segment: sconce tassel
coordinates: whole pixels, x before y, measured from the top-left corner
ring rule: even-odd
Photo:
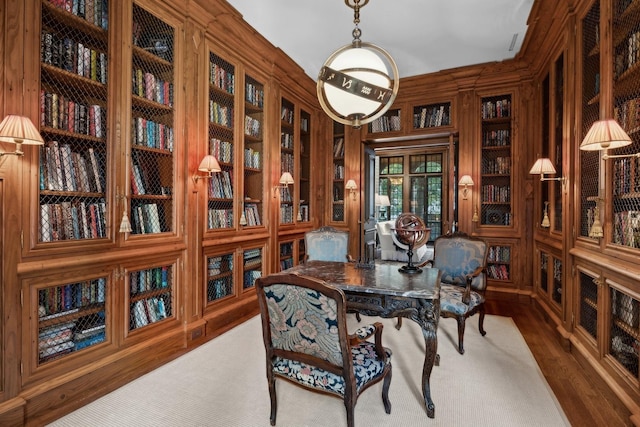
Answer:
[[[131,233],[132,231],[130,220],[129,220],[127,211],[126,207],[125,207],[121,221],[119,232],[122,233]]]

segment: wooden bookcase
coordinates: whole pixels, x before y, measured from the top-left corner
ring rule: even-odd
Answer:
[[[296,112],[294,103],[283,97],[281,101],[281,123],[280,146],[280,174],[287,172],[295,179],[296,159],[295,151],[296,139],[295,134]],[[291,185],[279,187],[280,216],[279,217],[280,224],[293,224],[295,219],[294,213],[295,199],[294,190]]]
[[[264,180],[265,170],[265,144],[264,140],[265,126],[265,115],[264,111],[265,105],[265,93],[264,84],[246,73],[245,81],[244,126],[244,182],[243,203],[244,222],[241,218],[240,226],[249,227],[265,226]]]
[[[345,158],[346,145],[345,134],[345,125],[334,121],[333,126],[333,133],[332,137],[333,144],[332,148],[331,165],[332,174],[331,179],[331,222],[342,223],[346,222],[345,215],[345,175],[346,171]]]

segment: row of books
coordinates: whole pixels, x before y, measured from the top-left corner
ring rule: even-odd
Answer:
[[[281,243],[280,246],[280,257],[288,257],[292,256],[293,252],[293,243],[289,242],[287,243]]]
[[[256,85],[250,82],[245,82],[245,100],[254,106],[259,108],[263,108],[264,102],[264,91],[262,85]]]
[[[51,4],[76,16],[82,18],[95,25],[105,30],[108,30],[108,0],[49,0]]]
[[[80,308],[95,304],[104,304],[106,296],[106,278],[99,278],[81,282],[65,284],[60,286],[47,287],[38,291],[39,309],[39,321],[43,321],[48,320],[78,311]]]
[[[294,266],[293,262],[293,258],[285,258],[280,261],[280,265],[281,271],[283,271]]]
[[[640,302],[632,297],[617,290],[611,293],[611,304],[612,316],[622,321],[632,328],[638,328],[640,321]]]
[[[488,251],[488,255],[487,259],[491,262],[503,262],[508,263],[511,261],[510,246],[490,246]]]
[[[640,158],[623,158],[619,159],[615,159],[613,163],[613,194],[618,196],[631,193],[640,192]]]
[[[43,29],[41,36],[41,62],[61,69],[77,75],[103,84],[107,84],[108,62],[108,55],[104,52],[92,48],[81,42],[68,37],[60,37],[55,33]]]
[[[487,273],[489,278],[499,280],[510,280],[509,266],[504,264],[491,264],[487,266]]]
[[[174,129],[170,126],[141,117],[134,117],[132,124],[132,143],[136,145],[170,151],[173,152],[174,142]]]
[[[384,115],[372,121],[369,125],[370,132],[375,133],[382,132],[386,132],[397,131],[401,130],[401,116],[399,110],[390,115]]]
[[[281,109],[281,120],[289,124],[289,125],[293,125],[294,121],[294,117],[295,115],[293,107],[288,107],[290,106],[283,105]]]
[[[489,100],[482,103],[481,108],[481,115],[482,119],[505,118],[510,117],[511,111],[511,102],[510,98],[503,98],[505,99],[493,100]]]
[[[510,202],[510,186],[502,186],[489,184],[482,186],[482,202],[493,202],[506,203]]]
[[[168,106],[173,106],[174,90],[173,82],[161,79],[152,73],[135,67],[132,71],[132,92],[133,94],[158,103]]]
[[[262,277],[262,273],[261,270],[251,270],[249,271],[245,271],[243,275],[243,288],[246,289],[254,286],[255,282],[258,278]]]
[[[626,46],[622,45],[617,48],[614,59],[614,77],[616,79],[626,71],[635,66],[640,59],[640,30],[637,30],[629,34],[626,40]]]
[[[288,186],[284,187],[280,187],[280,201],[283,202],[292,202],[293,200],[291,192]]]
[[[235,90],[235,77],[233,72],[228,70],[224,67],[220,65],[215,62],[210,62],[209,67],[209,80],[211,84],[220,89],[230,94],[234,94]],[[215,55],[211,54],[211,59],[213,60],[217,59]],[[232,68],[232,65],[227,65],[227,68]]]
[[[171,315],[171,299],[170,295],[163,295],[158,297],[154,297],[136,301],[132,304],[131,315],[130,329],[134,329],[139,328],[166,318]]]
[[[208,270],[208,277],[210,278],[219,275],[224,272],[229,272],[233,270],[233,256],[230,254],[228,255],[209,257],[207,262]]]
[[[293,206],[287,205],[281,205],[280,210],[280,222],[284,224],[294,223],[294,211]]]
[[[230,164],[233,163],[233,143],[225,140],[221,140],[217,138],[211,138],[209,146],[209,154],[212,155],[221,162]]]
[[[308,222],[309,220],[309,206],[307,205],[300,205],[299,208],[298,221]]]
[[[254,249],[250,249],[243,252],[243,256],[244,264],[245,269],[257,265],[261,264],[262,260],[262,251],[259,247]]]
[[[281,148],[283,148],[293,150],[294,146],[294,138],[293,134],[285,132],[281,132]]]
[[[40,242],[48,242],[64,240],[93,239],[106,237],[106,206],[104,202],[91,203],[83,201],[69,201],[58,203],[43,203],[40,207]]]
[[[484,131],[482,137],[482,147],[503,146],[508,146],[511,144],[510,137],[510,129],[502,129],[500,130],[494,130]]]
[[[640,248],[640,211],[631,211],[614,212],[613,242],[617,244],[634,248]]]
[[[337,138],[334,140],[333,153],[333,157],[336,158],[343,158],[344,156],[344,138],[340,137],[341,138]]]
[[[163,266],[144,270],[132,271],[129,276],[130,291],[131,295],[151,290],[171,287],[171,266]]]
[[[99,138],[104,138],[106,134],[106,108],[100,105],[80,102],[60,94],[41,90],[40,103],[40,108],[41,124],[47,127],[58,129],[82,135],[87,135]]]
[[[306,132],[310,131],[309,130],[309,119],[305,117],[302,117],[300,121],[300,127],[301,131]]]
[[[250,148],[244,148],[244,166],[250,168],[257,169],[261,169],[261,152]]]
[[[66,143],[61,144],[56,141],[49,141],[40,152],[40,158],[39,181],[41,190],[92,192],[102,193],[104,188],[104,162],[103,153],[97,152],[91,147],[87,148],[84,152],[77,151],[76,147]]]
[[[209,121],[215,124],[224,126],[231,129],[233,128],[233,119],[234,111],[233,107],[221,104],[215,101],[211,100],[209,102]]]
[[[248,203],[250,204],[245,204],[244,208],[245,216],[247,222],[247,226],[257,226],[261,225],[260,215],[258,205],[254,203]]]
[[[631,134],[640,130],[640,98],[633,98],[617,105],[614,109],[614,117],[627,133]]]
[[[81,350],[90,346],[103,342],[106,337],[106,328],[105,323],[78,330],[74,322],[65,323],[41,329],[39,332],[39,339],[38,343],[39,351],[39,363],[44,363],[56,359],[72,352]]]
[[[344,179],[345,173],[345,166],[343,165],[338,164],[334,164],[334,179],[338,179],[340,180]]]
[[[220,299],[233,293],[233,285],[231,277],[224,277],[222,278],[218,278],[214,280],[210,280],[208,283],[208,287],[207,292],[208,301],[212,301]]]
[[[482,164],[482,174],[511,174],[511,156],[497,156],[499,157],[485,159]]]
[[[262,133],[261,122],[262,121],[247,115],[245,118],[244,133],[255,138],[261,138]]]
[[[214,174],[213,174],[209,180],[209,189],[208,194],[209,198],[224,199],[233,199],[233,195],[232,174],[227,170],[223,170],[219,172]]]
[[[154,203],[149,203],[147,204],[141,204],[132,206],[130,219],[133,233],[136,234],[142,234],[159,233],[164,231],[164,225],[161,219],[158,205]]]
[[[212,208],[208,210],[208,229],[233,228],[233,209],[216,209]]]
[[[294,166],[295,164],[294,159],[294,155],[290,153],[281,153],[281,173],[285,172],[289,172],[293,174]]]
[[[414,114],[414,129],[427,128],[433,127],[446,126],[450,124],[450,104],[441,104],[440,106],[436,105],[420,107],[416,107]]]

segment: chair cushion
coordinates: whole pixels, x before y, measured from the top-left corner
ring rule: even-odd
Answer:
[[[344,378],[319,368],[300,362],[282,358],[276,357],[273,363],[273,372],[277,375],[291,379],[308,387],[336,394],[340,396],[344,396],[345,390],[345,385]],[[387,360],[386,364],[377,356],[374,343],[368,342],[363,342],[358,345],[351,348],[357,390],[360,391],[362,387],[372,380],[382,375],[386,365],[390,364],[391,350],[386,347]]]
[[[440,303],[441,311],[446,312],[453,313],[460,316],[463,316],[478,305],[484,302],[484,297],[471,289],[470,296],[470,300],[468,305],[462,302],[462,297],[464,292],[464,288],[455,285],[445,284],[441,284]]]

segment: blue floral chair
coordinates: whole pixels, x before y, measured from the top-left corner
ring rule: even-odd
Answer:
[[[298,275],[282,273],[264,277],[255,281],[260,308],[267,365],[267,375],[271,404],[270,422],[273,427],[276,423],[277,405],[275,378],[281,378],[308,389],[336,396],[344,400],[347,413],[347,423],[349,427],[354,427],[354,409],[358,396],[371,385],[383,380],[382,398],[386,413],[390,413],[391,407],[388,395],[392,372],[391,351],[383,347],[381,342],[383,325],[379,323],[359,328],[352,336],[347,334],[345,297],[342,291],[319,280]],[[375,334],[375,342],[366,341]]]
[[[349,232],[338,230],[332,227],[326,226],[305,233],[305,245],[306,251],[305,260],[348,262],[353,261],[352,257],[348,254],[349,248]]]
[[[486,269],[488,247],[485,241],[479,238],[469,236],[461,231],[456,233],[439,236],[434,242],[434,259],[425,264],[438,269],[442,272],[440,300],[441,310],[441,316],[447,318],[456,318],[458,325],[458,350],[460,354],[464,354],[463,342],[466,319],[479,312],[479,330],[482,336],[486,335],[483,325],[485,310]]]

